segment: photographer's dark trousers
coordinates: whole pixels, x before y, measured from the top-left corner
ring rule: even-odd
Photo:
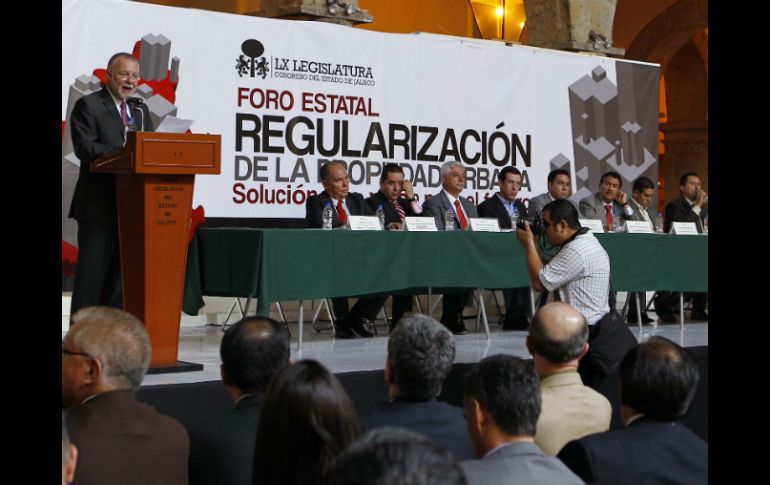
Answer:
[[[578,371],[585,385],[599,391],[603,383],[610,380],[610,376],[617,372],[622,359],[629,350],[638,344],[635,337],[630,331],[620,315],[616,312],[610,311],[599,320],[596,324],[589,326],[589,350],[579,364]]]

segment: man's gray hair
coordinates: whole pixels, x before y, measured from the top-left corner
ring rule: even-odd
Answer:
[[[455,358],[455,340],[453,334],[444,326],[432,318],[421,314],[417,314],[401,320],[390,335],[388,345],[388,360],[392,368],[394,381],[401,396],[410,398],[427,400],[435,398],[441,391],[443,383],[450,371]]]
[[[458,161],[448,161],[441,165],[440,174],[442,177],[448,174],[450,170],[456,167],[460,167],[464,173],[465,169],[463,164]]]
[[[73,342],[84,352],[101,361],[104,368],[105,380],[119,389],[138,389],[149,367],[151,348],[148,334],[143,324],[136,317],[119,309],[107,307],[88,307],[80,310],[73,316],[73,324],[69,332],[73,332]]]

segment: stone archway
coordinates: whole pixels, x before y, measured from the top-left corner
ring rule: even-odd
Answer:
[[[626,58],[643,61],[659,63],[665,80],[668,122],[660,125],[664,136],[665,155],[661,160],[661,176],[666,182],[666,200],[670,201],[679,196],[678,179],[683,172],[692,171],[698,172],[704,185],[708,188],[708,78],[707,74],[708,54],[707,44],[708,12],[707,0],[682,0],[663,12],[645,27],[628,48]]]

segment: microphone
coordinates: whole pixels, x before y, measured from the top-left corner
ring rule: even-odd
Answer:
[[[143,131],[144,121],[144,114],[141,109],[141,105],[145,102],[142,98],[136,97],[131,97],[126,99],[126,103],[132,106],[131,107],[132,111],[135,111],[141,114],[141,122],[138,126],[138,131]]]

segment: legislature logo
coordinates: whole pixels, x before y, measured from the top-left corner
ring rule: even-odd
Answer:
[[[255,39],[247,39],[241,45],[241,54],[237,57],[235,68],[240,77],[261,77],[264,81],[267,77],[290,80],[306,81],[329,84],[343,84],[374,87],[376,83],[374,74],[371,66],[335,62],[324,59],[311,59],[282,57],[278,55],[264,56],[265,48],[261,42]]]
[[[262,55],[265,49],[262,43],[255,39],[248,39],[241,44],[241,48],[242,54],[240,54],[236,61],[236,69],[240,77],[247,75],[252,78],[259,76],[264,80],[270,70],[266,58]]]

